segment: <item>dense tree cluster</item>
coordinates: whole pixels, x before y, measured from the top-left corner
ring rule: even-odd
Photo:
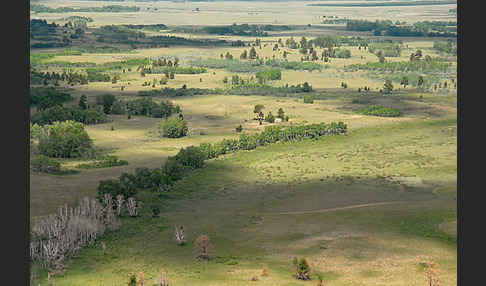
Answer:
[[[31,115],[31,122],[41,125],[51,124],[58,121],[65,121],[70,120],[86,124],[95,124],[104,123],[108,121],[108,119],[105,113],[95,108],[83,109],[77,106],[71,107],[67,107],[56,105],[57,106],[50,107]]]
[[[43,110],[55,106],[62,106],[62,104],[73,99],[70,94],[51,87],[47,88],[43,87],[31,87],[29,92],[30,96],[30,100],[29,102],[30,106],[36,106],[38,110]]]
[[[126,102],[126,109],[130,114],[135,115],[143,115],[152,117],[157,118],[166,118],[176,113],[180,113],[181,111],[180,107],[176,105],[169,101],[162,101],[159,103],[154,102],[151,98],[140,98],[142,99],[137,99]]]
[[[240,25],[236,24],[226,26],[207,26],[202,28],[203,32],[211,34],[226,35],[251,36],[268,36],[267,31],[287,31],[292,29],[288,26],[282,25],[254,25],[242,24]]]
[[[412,25],[402,25],[402,23],[397,25],[390,20],[378,20],[374,22],[365,20],[348,20],[346,24],[346,29],[353,31],[372,31],[375,35],[396,36],[412,36],[419,37],[423,36],[428,37],[456,37],[457,33],[457,26],[456,22],[438,21],[427,21],[417,22]]]
[[[87,155],[93,151],[93,146],[92,141],[85,130],[83,124],[75,121],[65,121],[61,122],[54,122],[53,124],[44,126],[46,130],[39,138],[38,149],[41,154],[50,157],[72,158],[81,157]]]
[[[166,87],[162,89],[155,89],[148,91],[139,91],[137,96],[147,96],[168,97],[191,96],[196,95],[215,94],[222,93],[222,90],[216,89],[210,89],[192,88],[188,88],[184,85],[183,87],[179,88],[172,88]]]
[[[342,122],[328,124],[322,123],[306,125],[276,126],[267,126],[262,133],[248,134],[241,134],[239,139],[224,139],[216,144],[208,143],[203,143],[198,146],[192,146],[185,148],[181,148],[177,155],[168,158],[167,162],[160,168],[156,168],[151,170],[146,168],[137,168],[134,174],[123,173],[118,180],[106,180],[100,181],[98,188],[98,197],[101,201],[105,194],[110,194],[115,197],[120,194],[126,197],[134,196],[138,189],[148,189],[154,192],[162,192],[172,190],[174,182],[180,180],[189,172],[204,166],[204,161],[210,159],[215,158],[221,155],[242,150],[251,150],[258,147],[279,142],[285,142],[302,140],[307,139],[317,139],[323,136],[345,134],[347,131],[347,125]]]
[[[187,135],[188,132],[187,121],[183,119],[180,117],[169,117],[162,121],[159,128],[160,132],[161,137],[175,138],[179,138]]]

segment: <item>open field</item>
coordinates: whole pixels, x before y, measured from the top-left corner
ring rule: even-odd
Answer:
[[[448,13],[449,9],[456,8],[456,4],[432,6],[382,7],[363,7],[358,9],[350,7],[325,7],[307,6],[307,4],[318,4],[320,1],[286,1],[284,5],[277,5],[273,2],[242,1],[192,2],[185,2],[181,3],[165,1],[158,2],[131,2],[127,5],[141,7],[143,11],[128,13],[90,13],[90,17],[94,18],[93,26],[113,24],[140,24],[140,19],[143,19],[143,24],[153,24],[164,23],[172,25],[230,25],[234,23],[263,24],[274,24],[313,25],[320,24],[320,18],[324,15],[335,15],[341,18],[357,18],[371,20],[389,18],[401,21],[405,20],[411,22],[426,20],[454,21],[456,17]],[[113,4],[112,2],[94,1],[49,1],[47,5],[54,8],[63,6],[80,7],[99,7]],[[32,14],[31,17],[53,20],[71,15],[84,15],[88,13],[67,13],[57,14]],[[198,12],[193,10],[199,8]]]
[[[260,146],[250,151],[241,150],[211,159],[176,182],[171,192],[138,190],[135,197],[144,204],[140,218],[122,216],[120,228],[107,232],[91,246],[86,247],[68,261],[64,270],[50,273],[34,261],[32,285],[80,286],[127,285],[130,275],[145,272],[146,285],[156,285],[161,271],[167,272],[171,286],[276,285],[282,286],[317,285],[317,274],[321,274],[325,286],[374,285],[425,285],[425,263],[433,261],[439,265],[441,285],[451,286],[457,283],[456,215],[457,173],[457,131],[456,56],[450,52],[439,52],[433,44],[442,38],[373,36],[372,32],[345,31],[344,26],[321,24],[324,15],[351,19],[407,21],[455,21],[455,14],[448,12],[457,5],[358,7],[326,7],[310,6],[324,1],[290,1],[282,3],[253,1],[185,2],[130,2],[49,0],[38,3],[51,7],[100,7],[114,4],[141,7],[141,12],[119,13],[50,13],[31,14],[31,18],[55,21],[74,15],[91,17],[86,38],[75,38],[67,48],[31,49],[37,72],[88,74],[89,68],[109,76],[109,80],[70,84],[65,80],[40,81],[32,87],[51,86],[64,89],[74,98],[61,106],[75,108],[84,94],[89,109],[107,113],[98,96],[110,94],[127,105],[135,100],[150,99],[157,103],[167,100],[180,107],[189,134],[180,138],[160,137],[158,126],[167,119],[141,115],[107,114],[108,122],[84,126],[97,151],[128,161],[128,165],[89,169],[79,169],[78,164],[93,162],[96,158],[56,158],[63,170],[74,171],[61,174],[30,172],[30,211],[33,224],[66,204],[74,206],[84,197],[97,197],[100,180],[118,179],[123,172],[134,173],[137,168],[160,168],[182,148],[240,138],[236,129],[240,124],[245,134],[261,133],[268,125],[284,126],[325,122],[345,122],[347,134]],[[419,62],[430,61],[416,70],[412,64],[385,71],[375,69],[347,70],[352,65],[376,64],[379,57],[360,46],[344,44],[335,48],[350,50],[351,57],[323,59],[324,48],[313,46],[318,56],[316,61],[305,60],[299,50],[280,45],[277,50],[272,49],[279,39],[285,42],[292,37],[298,44],[303,36],[310,40],[319,36],[355,36],[380,46],[397,45],[401,51],[399,56],[384,58],[385,63],[411,63],[411,55],[420,50]],[[166,24],[169,30],[152,31],[142,30],[148,36],[176,36],[188,39],[229,41],[213,46],[190,43],[137,47],[133,44],[97,41],[93,35],[101,25]],[[206,67],[206,72],[195,74],[175,73],[174,78],[144,71],[156,67],[152,63],[127,65],[123,61],[161,58],[179,58],[179,67],[190,67],[208,60],[221,61],[218,68]],[[290,25],[290,30],[269,32],[269,36],[220,35],[186,31],[204,26],[229,25],[234,23]],[[257,72],[271,68],[265,64],[253,66],[239,56],[253,44],[259,60],[286,59],[295,65],[289,68],[279,67],[281,79],[267,81],[248,95],[237,95],[239,90],[256,85]],[[208,234],[213,246],[210,261],[196,261],[193,246],[196,236]],[[306,257],[312,269],[310,282],[294,279],[293,257]],[[263,113],[276,115],[281,107],[290,121],[259,124],[253,111],[258,104],[264,105]],[[398,117],[365,116],[362,111],[373,106],[386,107],[399,113]],[[185,225],[187,244],[179,247],[174,239],[175,225]],[[75,52],[76,48],[86,48],[95,45],[120,48],[112,52]],[[309,84],[313,90],[293,92],[286,86]],[[177,94],[186,88],[210,92],[192,96]],[[166,87],[174,92],[156,96],[143,96],[139,92],[158,91],[162,93]],[[393,89],[389,94],[383,92],[385,79],[392,79]],[[310,71],[296,68],[306,63],[321,67]],[[236,60],[232,66],[222,60],[228,52]],[[248,85],[231,83],[235,74]],[[36,141],[31,150],[32,158],[40,152]],[[151,217],[153,207],[160,208],[160,217]],[[31,115],[41,112],[40,106],[31,106]],[[424,88],[418,86],[419,74],[425,79]],[[399,84],[404,75],[411,81],[407,85]],[[441,63],[451,64],[445,69],[436,68]],[[240,39],[246,46],[231,46]],[[350,1],[332,1],[325,3],[346,4]],[[94,63],[89,67],[75,65],[76,63]],[[266,266],[269,276],[260,276]],[[314,103],[304,103],[311,96]],[[261,40],[261,46],[255,44],[257,38]],[[158,82],[167,77],[167,83]]]

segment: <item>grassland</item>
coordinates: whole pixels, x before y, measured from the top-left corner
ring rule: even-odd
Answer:
[[[346,46],[351,52],[351,58],[316,61],[323,69],[313,71],[281,69],[282,79],[268,83],[274,86],[295,85],[307,82],[313,87],[314,104],[303,103],[303,93],[290,96],[237,96],[230,93],[166,98],[153,97],[153,101],[168,100],[181,107],[189,128],[189,136],[175,139],[157,137],[156,130],[162,119],[143,116],[109,115],[110,122],[85,126],[98,151],[128,161],[128,165],[107,168],[79,169],[77,165],[94,161],[86,159],[60,159],[63,169],[77,172],[55,175],[30,172],[31,222],[52,213],[62,204],[74,205],[84,196],[96,197],[98,181],[118,177],[139,167],[158,168],[182,147],[239,137],[234,128],[241,124],[244,132],[258,131],[271,124],[252,121],[254,105],[263,104],[265,114],[283,109],[290,121],[276,124],[310,123],[342,121],[348,125],[348,135],[288,144],[276,144],[226,155],[207,161],[204,166],[176,183],[174,191],[160,195],[141,190],[136,196],[147,205],[161,208],[160,218],[151,218],[147,207],[140,218],[123,218],[121,229],[108,233],[69,262],[65,273],[51,276],[51,282],[58,286],[126,285],[130,274],[144,271],[148,285],[155,285],[160,271],[167,271],[171,285],[274,285],[289,286],[317,284],[316,280],[305,282],[293,278],[292,257],[307,257],[313,272],[322,274],[325,285],[425,285],[423,263],[433,260],[440,265],[442,285],[457,285],[456,184],[457,180],[456,131],[456,90],[451,86],[434,91],[399,87],[400,78],[391,73],[364,70],[348,71],[347,66],[378,62],[378,56],[358,47]],[[229,25],[233,23],[298,25],[310,27],[270,33],[256,50],[261,59],[283,59],[283,51],[288,51],[288,61],[300,61],[300,52],[285,47],[273,52],[273,45],[280,39],[334,35],[370,35],[344,31],[330,25],[320,25],[323,14],[360,19],[390,19],[410,22],[428,20],[453,20],[447,11],[457,5],[352,8],[306,6],[307,2],[286,2],[286,6],[268,2],[136,2],[143,9],[132,13],[35,13],[32,17],[56,21],[74,15],[91,17],[90,28],[113,24],[148,24],[167,24],[168,30],[146,32],[151,35],[173,35],[196,39],[209,38],[206,34],[183,32],[171,33],[170,28],[191,24],[196,26]],[[79,53],[53,49],[32,50],[31,54],[40,70],[61,72],[66,69],[82,72],[87,68],[71,63],[92,63],[104,73],[121,76],[117,82],[91,82],[85,85],[63,86],[75,99],[65,105],[76,105],[80,95],[87,95],[89,105],[96,105],[96,95],[110,93],[125,101],[136,99],[139,91],[180,87],[212,89],[231,87],[222,80],[236,74],[244,78],[254,76],[257,69],[238,73],[225,67],[211,68],[200,74],[178,74],[165,85],[141,86],[145,82],[161,79],[162,74],[147,74],[143,78],[136,66],[147,58],[178,56],[182,67],[191,66],[193,61],[215,59],[228,52],[236,59],[248,47],[214,46],[175,46],[164,48],[129,49],[115,46],[110,52],[96,52],[83,46],[92,43],[80,43]],[[410,61],[410,54],[420,49],[423,56],[442,57],[455,66],[457,58],[433,50],[433,39],[392,38],[401,48],[400,57],[386,57],[387,62]],[[198,262],[194,259],[193,242],[198,234],[208,234],[214,247],[211,261]],[[53,8],[71,5],[78,8],[107,6],[113,3],[99,1],[53,1],[43,4]],[[400,117],[381,117],[361,114],[365,108],[374,105],[400,110]],[[184,224],[188,237],[188,246],[178,246],[173,239],[173,227]],[[34,285],[49,285],[46,271],[33,264]],[[426,79],[442,82],[456,78],[455,72],[433,74],[423,69]],[[391,95],[380,94],[385,78],[391,78],[395,87]],[[212,35],[212,39],[255,41],[255,37]],[[266,265],[270,275],[252,283],[251,278],[260,275]],[[126,60],[136,63],[124,72],[121,66],[113,67]],[[357,93],[364,86],[370,87],[371,91]],[[405,71],[413,83],[416,75]],[[107,249],[104,255],[100,242],[106,243]],[[323,50],[316,48],[319,57]]]

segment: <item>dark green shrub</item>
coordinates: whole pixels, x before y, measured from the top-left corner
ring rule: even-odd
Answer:
[[[242,132],[243,128],[241,124],[235,128],[235,131],[238,133]]]
[[[151,206],[150,208],[152,216],[153,217],[158,217],[160,213],[160,209],[157,206],[153,205],[155,206]]]
[[[55,106],[62,106],[63,103],[69,101],[73,99],[71,95],[67,93],[63,92],[51,87],[34,87],[30,89],[30,100],[29,102],[30,106],[37,106],[37,110],[43,110]]]
[[[78,105],[81,109],[85,109],[84,110],[88,108],[87,102],[87,98],[86,95],[81,95]]]
[[[135,174],[136,186],[139,188],[143,189],[148,188],[152,186],[152,173],[150,169],[145,167],[140,167],[142,168],[136,168],[135,170]]]
[[[61,170],[61,164],[56,160],[43,155],[39,155],[31,160],[31,168],[33,171],[47,173],[59,173]]]
[[[174,158],[184,166],[191,167],[189,168],[195,169],[203,167],[204,163],[204,161],[206,158],[205,154],[201,151],[199,147],[191,146],[190,146],[185,149],[181,148],[177,155]]]
[[[152,170],[150,175],[151,189],[152,191],[157,192],[163,190],[167,191],[171,189],[174,180],[169,176],[165,174],[163,170],[161,168],[157,168],[157,169]]]
[[[126,110],[126,104],[120,100],[121,101],[115,101],[112,106],[111,109],[111,114],[116,114],[118,115],[125,114]]]
[[[310,92],[312,91],[312,87],[311,84],[310,86],[308,82],[304,82],[304,84],[302,86],[302,91],[305,92]]]
[[[98,199],[101,203],[105,194],[109,194],[114,198],[119,195],[123,195],[125,199],[126,199],[135,195],[136,191],[136,190],[128,188],[125,188],[119,180],[113,179],[109,179],[107,180],[103,180],[99,181],[98,190]]]
[[[188,132],[187,121],[184,120],[178,117],[170,117],[166,119],[160,124],[159,130],[161,137],[175,138],[179,138],[187,135]]]
[[[183,176],[188,172],[190,168],[185,166],[174,157],[169,157],[169,158],[165,164],[162,168],[162,171],[164,175],[168,176],[171,180],[176,181],[182,179]]]
[[[137,181],[135,175],[127,173],[122,173],[118,179],[122,187],[128,195],[129,194],[135,194],[137,189]]]
[[[103,95],[97,96],[96,100],[97,102],[97,104],[99,104],[103,106],[103,110],[105,114],[110,114],[111,112],[112,107],[116,100],[115,96],[111,94],[105,94]]]
[[[92,141],[85,130],[83,124],[75,121],[67,121],[63,122],[55,122],[54,124],[46,126],[47,132],[39,138],[39,143],[38,148],[40,153],[47,156],[52,157],[73,158],[88,155],[93,151]]]

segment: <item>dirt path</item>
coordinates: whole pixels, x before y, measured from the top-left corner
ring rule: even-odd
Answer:
[[[388,205],[392,204],[407,203],[411,201],[392,201],[390,202],[382,202],[374,203],[362,204],[346,206],[342,207],[323,209],[314,210],[306,211],[281,212],[267,213],[263,213],[266,215],[287,215],[304,214],[317,213],[321,213],[335,211],[350,209],[358,208],[375,206]]]

